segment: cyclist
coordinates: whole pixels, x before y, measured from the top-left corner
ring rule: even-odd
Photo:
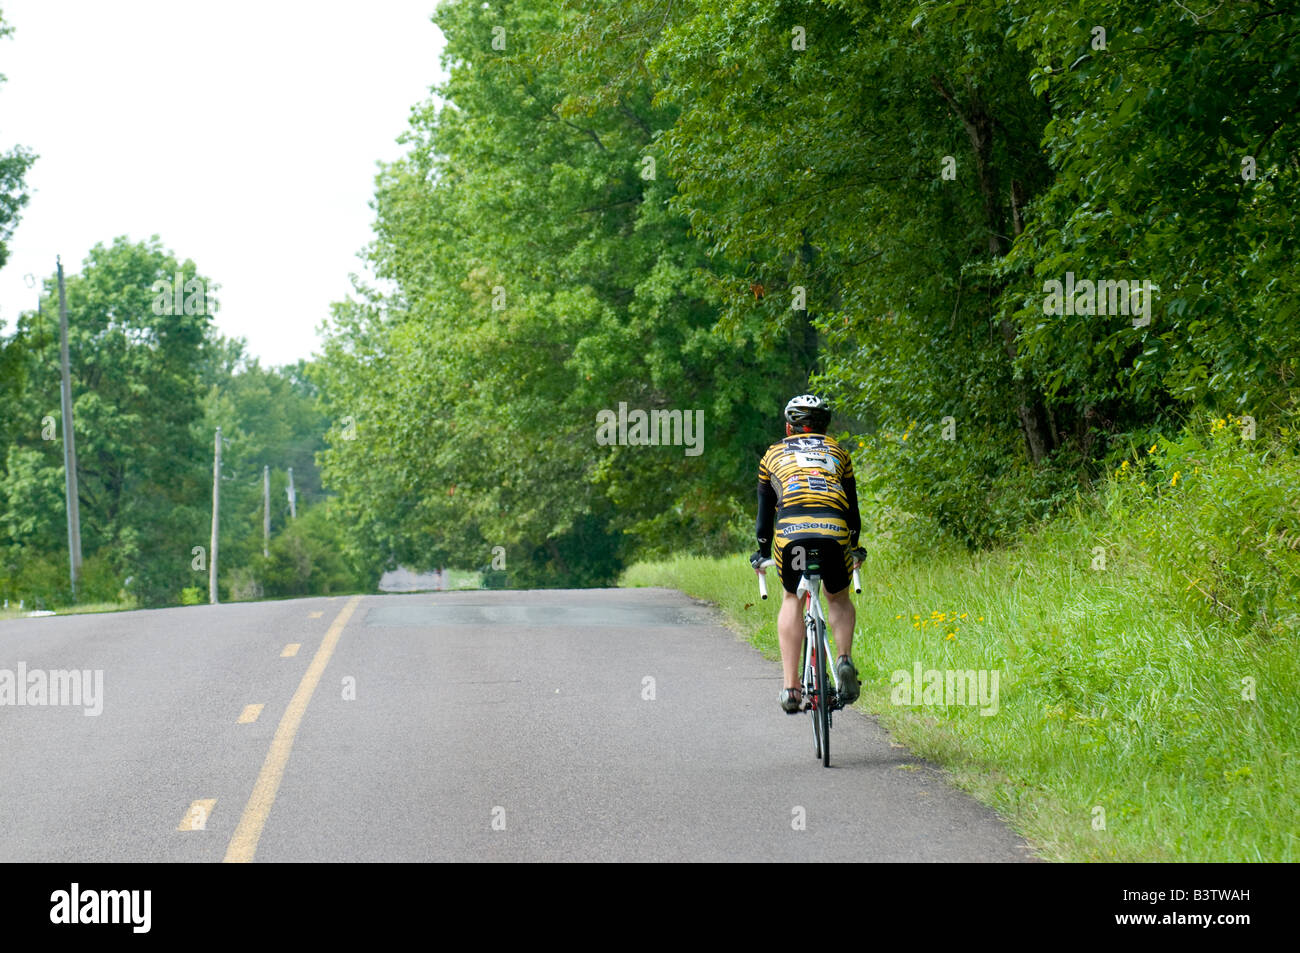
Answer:
[[[832,415],[824,399],[810,394],[792,398],[785,408],[786,438],[768,448],[761,460],[758,473],[758,512],[756,533],[759,549],[750,560],[755,569],[772,555],[775,530],[775,560],[785,592],[778,616],[778,634],[783,663],[784,685],[780,701],[782,709],[791,715],[805,709],[797,668],[803,636],[799,599],[795,595],[802,572],[811,564],[818,563],[828,600],[828,618],[838,655],[836,669],[840,701],[847,706],[859,697],[858,673],[850,658],[856,611],[849,597],[849,582],[855,559],[860,564],[866,552],[857,548],[861,528],[854,473],[848,453],[825,433]]]

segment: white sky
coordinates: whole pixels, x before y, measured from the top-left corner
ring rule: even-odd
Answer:
[[[60,253],[67,273],[76,273],[91,246],[123,234],[138,242],[154,234],[182,261],[187,257],[220,286],[216,326],[226,337],[247,337],[250,352],[269,366],[293,362],[318,350],[317,327],[328,315],[328,305],[350,294],[349,272],[370,280],[358,253],[371,238],[373,184],[377,160],[395,160],[411,107],[427,99],[429,87],[440,81],[441,34],[429,20],[438,0],[221,0],[0,0],[0,10],[15,32],[0,44],[0,151],[20,143],[39,154],[26,179],[31,199],[9,244],[10,259],[0,271],[0,333],[11,334],[18,314],[36,305],[24,275],[50,276]]]

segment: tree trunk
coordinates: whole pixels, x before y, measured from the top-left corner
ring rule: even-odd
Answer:
[[[548,551],[554,561],[562,573],[567,576],[570,571],[555,542],[553,539],[547,539],[545,544]]]
[[[806,382],[816,370],[818,360],[819,346],[817,331],[814,325],[812,309],[807,307],[807,300],[805,300],[805,309],[803,313],[801,350],[804,363],[804,378]],[[810,268],[815,256],[815,250],[808,242],[805,235],[799,253],[806,274],[810,273]]]
[[[972,147],[977,184],[983,201],[989,254],[995,258],[1003,257],[1008,249],[1005,231],[1005,214],[998,198],[997,175],[992,163],[993,122],[977,92],[969,88],[969,106],[964,110],[938,76],[932,75],[930,79],[933,86],[963,124]],[[1016,411],[1031,461],[1036,465],[1043,461],[1050,449],[1046,416],[1041,401],[1031,393],[1027,380],[1013,377]],[[1005,352],[1013,369],[1017,357],[1016,336],[1017,330],[1010,320],[1004,318],[999,323]],[[1022,225],[1020,210],[1024,198],[1019,194],[1019,183],[1013,181],[1011,195],[1012,214],[1016,235],[1020,232]]]

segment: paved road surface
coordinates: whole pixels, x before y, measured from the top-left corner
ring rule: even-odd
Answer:
[[[938,772],[893,746],[873,720],[856,712],[836,713],[830,770],[814,760],[809,718],[785,716],[778,710],[779,668],[719,624],[711,610],[671,589],[453,592],[304,599],[0,622],[0,702],[5,669],[102,671],[102,713],[88,716],[81,707],[0,704],[0,861],[445,861],[656,860],[1025,861],[1034,855],[993,813],[945,784]]]

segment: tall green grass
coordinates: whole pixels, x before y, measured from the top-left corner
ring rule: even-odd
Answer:
[[[853,655],[864,681],[860,706],[875,714],[900,742],[948,769],[955,783],[1002,813],[1048,859],[1077,861],[1294,861],[1300,858],[1300,691],[1300,647],[1295,626],[1295,552],[1285,545],[1295,536],[1300,467],[1293,453],[1225,443],[1218,432],[1200,436],[1191,482],[1169,472],[1187,447],[1145,448],[1098,495],[1030,533],[1015,547],[975,555],[957,548],[914,554],[887,540],[868,541]],[[630,567],[624,586],[668,586],[719,604],[733,625],[766,654],[778,658],[774,603],[759,601],[753,572],[740,553],[729,559],[680,558]],[[891,674],[921,669],[1000,671],[998,710],[983,716],[977,706],[904,705],[891,700]],[[1248,512],[1234,502],[1244,496],[1253,504]]]
[[[54,610],[57,615],[86,614],[125,611],[135,608],[134,602],[96,602],[67,606],[62,606]],[[20,610],[14,601],[8,609],[0,608],[0,620],[12,619],[26,617],[34,610],[32,606],[26,606]]]

